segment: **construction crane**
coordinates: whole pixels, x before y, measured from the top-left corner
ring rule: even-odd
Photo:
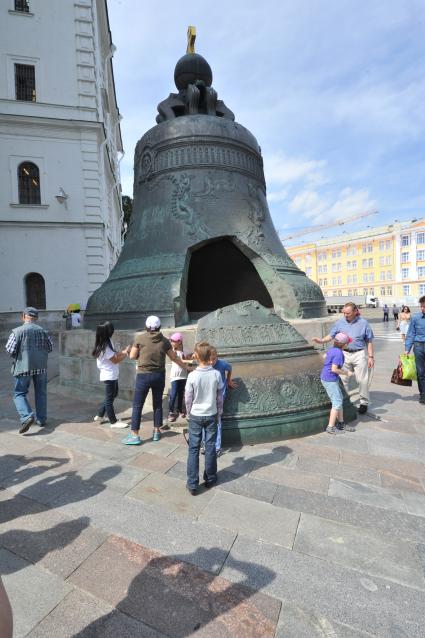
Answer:
[[[332,222],[309,227],[310,228],[304,228],[294,233],[280,237],[281,241],[285,241],[321,230],[337,226],[341,226],[359,219],[362,219],[369,216],[378,214],[379,211],[374,209],[362,213],[339,219],[335,220]]]

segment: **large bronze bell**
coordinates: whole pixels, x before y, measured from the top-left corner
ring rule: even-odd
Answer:
[[[234,121],[234,115],[217,96],[212,86],[212,72],[206,60],[198,54],[190,53],[181,58],[176,65],[175,78],[178,93],[172,94],[158,106],[157,124],[142,137],[136,147],[134,169],[134,201],[132,219],[121,255],[109,277],[89,299],[85,316],[85,327],[94,327],[98,322],[109,319],[119,328],[138,328],[146,314],[157,314],[166,327],[190,323],[221,307],[253,299],[287,319],[325,316],[325,304],[320,288],[298,269],[284,249],[273,225],[267,203],[261,151],[256,139],[246,128]]]

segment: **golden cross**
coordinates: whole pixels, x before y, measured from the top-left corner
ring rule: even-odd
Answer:
[[[191,53],[195,53],[195,47],[196,31],[196,27],[192,26],[188,26],[187,37],[187,49],[186,53],[188,54]]]

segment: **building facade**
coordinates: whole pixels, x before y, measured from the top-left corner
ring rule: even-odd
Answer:
[[[71,303],[80,303],[83,309],[90,294],[105,280],[116,261],[122,246],[122,212],[119,161],[123,153],[120,126],[120,116],[116,100],[112,63],[113,47],[109,25],[106,0],[3,0],[0,11],[0,312],[18,311],[27,305],[59,311]]]
[[[298,267],[320,286],[325,297],[367,295],[379,297],[380,304],[405,303],[412,305],[417,303],[418,297],[425,294],[425,220],[414,220],[410,222],[396,223],[350,234],[346,233],[330,238],[285,248]]]

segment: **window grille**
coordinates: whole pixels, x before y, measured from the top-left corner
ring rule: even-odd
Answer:
[[[15,84],[16,98],[17,100],[32,101],[36,102],[35,73],[35,67],[31,65],[15,64]]]
[[[19,165],[18,170],[18,180],[19,202],[20,204],[35,205],[41,204],[40,191],[39,169],[36,165],[30,162],[24,162]]]
[[[14,4],[15,10],[15,11],[20,12],[29,13],[29,4],[27,0],[15,0]]]

